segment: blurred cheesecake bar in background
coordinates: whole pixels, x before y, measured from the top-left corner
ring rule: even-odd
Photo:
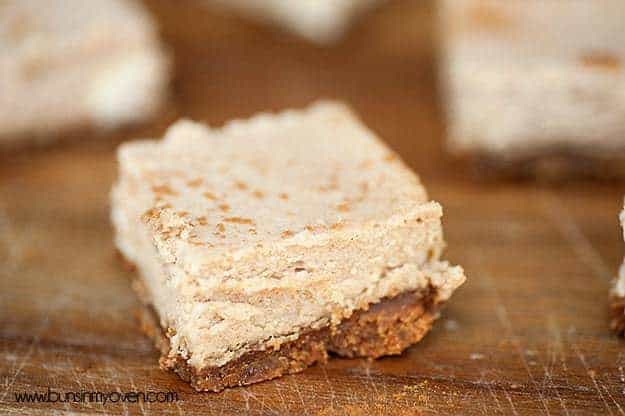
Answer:
[[[611,292],[611,298],[612,320],[611,325],[613,330],[622,336],[625,332],[625,262],[620,267]],[[625,207],[619,217],[623,232],[623,236],[625,240]]]
[[[326,44],[336,41],[346,31],[354,17],[384,0],[199,0],[208,4],[212,4],[224,9],[230,9],[250,18],[275,24],[283,27],[309,40],[319,44]]]
[[[132,0],[87,1],[81,0],[5,0],[0,3],[0,148],[19,146],[26,143],[51,141],[62,133],[78,127],[92,126],[108,128],[145,119],[153,114],[163,102],[168,78],[168,63],[159,44],[155,24],[141,4]]]
[[[442,44],[441,77],[448,124],[448,145],[451,151],[477,159],[487,166],[531,175],[580,173],[601,176],[624,175],[625,169],[625,2],[618,0],[567,1],[552,0],[439,0]]]
[[[429,199],[417,176],[344,106],[334,103],[319,103],[307,109],[255,116],[248,120],[236,120],[217,130],[185,120],[170,127],[163,140],[133,141],[119,147],[119,178],[112,192],[112,216],[118,249],[138,270],[137,288],[142,299],[157,313],[143,325],[162,348],[161,367],[174,371],[198,390],[218,391],[228,387],[250,384],[303,370],[314,363],[326,361],[329,352],[348,357],[376,357],[400,353],[427,334],[441,306],[465,280],[463,270],[441,259],[444,247],[441,205]]]

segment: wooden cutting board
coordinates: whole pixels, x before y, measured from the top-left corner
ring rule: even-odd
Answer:
[[[463,168],[445,158],[442,149],[443,125],[436,95],[433,5],[421,0],[394,1],[363,18],[340,45],[326,49],[315,47],[284,33],[219,15],[194,3],[153,0],[148,4],[159,18],[176,67],[171,109],[156,123],[106,135],[84,135],[72,143],[53,148],[3,156],[0,165],[0,413],[45,415],[65,412],[115,414],[338,414],[361,415],[394,414],[625,414],[625,342],[609,333],[607,298],[609,283],[625,253],[617,218],[625,191],[623,184],[573,183],[556,187],[527,183],[475,181]],[[114,253],[107,197],[116,172],[114,148],[122,139],[160,135],[167,124],[180,114],[217,125],[232,117],[245,117],[257,111],[303,105],[319,97],[339,98],[351,103],[369,127],[378,132],[421,176],[433,198],[444,204],[448,259],[465,267],[469,280],[455,295],[430,335],[401,356],[373,361],[336,359],[296,375],[218,394],[196,393],[177,377],[158,369],[156,350],[141,332],[134,316],[140,306]],[[44,392],[49,388],[57,392],[80,391],[173,391],[179,395],[176,403],[41,403],[24,405],[16,402],[15,393]]]

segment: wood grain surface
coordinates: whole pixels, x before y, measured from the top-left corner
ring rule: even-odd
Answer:
[[[625,191],[623,183],[569,183],[553,187],[540,184],[475,180],[465,168],[444,157],[441,106],[437,99],[433,12],[431,3],[419,0],[392,1],[358,21],[344,41],[330,48],[315,47],[285,33],[213,12],[195,3],[151,0],[148,4],[158,18],[175,63],[176,72],[170,108],[154,123],[110,134],[84,134],[72,142],[57,147],[2,156],[0,167],[0,414],[48,414],[71,412],[87,414],[346,414],[350,415],[407,414],[625,414],[625,342],[609,333],[607,298],[609,283],[625,253],[617,218]],[[465,267],[469,281],[455,294],[435,328],[423,341],[400,356],[373,361],[336,359],[293,376],[217,394],[198,394],[172,374],[160,371],[157,364],[158,353],[140,331],[134,315],[140,306],[115,255],[109,216],[108,194],[116,173],[114,146],[123,139],[160,135],[169,122],[181,115],[215,124],[262,110],[304,105],[319,97],[343,99],[421,175],[433,198],[444,204],[448,259]],[[44,392],[49,387],[56,391],[177,391],[177,403],[16,404],[16,392]]]

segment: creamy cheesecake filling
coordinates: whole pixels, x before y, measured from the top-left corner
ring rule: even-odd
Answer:
[[[447,263],[437,261],[443,246],[439,219],[431,223],[424,223],[413,230],[395,231],[414,235],[393,236],[393,232],[387,233],[388,244],[381,244],[385,249],[373,251],[357,246],[340,248],[341,257],[336,255],[338,247],[333,246],[321,248],[302,247],[300,252],[290,252],[291,259],[297,259],[285,269],[275,268],[270,276],[247,277],[243,283],[238,279],[187,274],[178,264],[161,262],[154,242],[140,220],[139,206],[133,210],[113,210],[113,219],[118,231],[117,244],[128,259],[137,265],[164,328],[173,328],[171,355],[179,354],[189,359],[189,364],[198,368],[206,366],[220,366],[254,348],[276,347],[285,342],[297,338],[301,330],[322,327],[331,322],[335,324],[360,309],[383,298],[404,292],[435,287],[441,299],[445,300],[464,279],[461,269],[450,267]],[[122,180],[114,191],[113,200],[128,200],[133,186],[126,186]],[[397,241],[415,241],[407,250],[398,250]],[[369,243],[379,242],[379,234]],[[130,206],[115,202],[113,206]]]
[[[612,295],[621,298],[625,298],[625,260],[619,268],[615,283],[612,289]],[[625,239],[625,209],[623,209],[619,215],[620,224],[621,224],[623,238]]]
[[[613,288],[613,295],[621,298],[625,298],[625,263],[624,261],[619,268],[616,280],[616,282]]]
[[[196,369],[221,366],[253,349],[277,348],[308,330],[337,325],[356,311],[406,292],[426,292],[435,304],[447,299],[464,280],[463,270],[439,260],[444,246],[441,223],[442,207],[428,199],[419,179],[343,106],[333,103],[318,103],[305,110],[257,115],[247,120],[235,120],[216,130],[188,121],[178,122],[169,129],[162,141],[141,141],[122,145],[119,150],[120,176],[113,190],[112,203],[117,246],[128,260],[135,263],[164,329],[170,339],[169,359],[182,360]]]
[[[116,0],[88,3],[77,0],[52,0],[45,2],[34,0],[9,0],[0,13],[0,134],[0,144],[24,140],[26,135],[35,135],[38,141],[53,139],[54,133],[95,124],[99,127],[114,127],[151,116],[162,105],[168,80],[168,61],[159,42],[155,24],[141,4],[132,0]]]
[[[607,0],[567,2],[556,0],[441,0],[439,4],[442,47],[442,78],[448,110],[450,149],[463,153],[472,152],[505,159],[527,158],[554,151],[594,156],[625,150],[623,119],[625,115],[625,51],[622,26],[625,16],[625,8],[620,0]]]
[[[1,86],[7,85],[0,97],[0,108],[13,108],[0,114],[0,123],[7,136],[23,133],[41,133],[69,126],[92,123],[107,127],[148,117],[159,107],[163,100],[163,93],[167,78],[166,63],[159,53],[151,51],[138,51],[131,53],[115,54],[114,56],[87,58],[83,62],[50,71],[42,69],[39,78],[26,81],[22,79],[14,80],[12,75],[0,82]],[[30,97],[27,101],[18,97]]]
[[[487,69],[480,59],[464,57],[457,52],[455,56],[448,61],[446,70],[449,124],[449,136],[454,149],[460,151],[477,150],[496,155],[511,153],[518,155],[531,155],[536,152],[563,148],[586,153],[608,152],[625,149],[625,145],[622,139],[625,133],[622,121],[625,117],[625,95],[619,86],[625,86],[625,74],[618,73],[614,74],[588,70],[574,63],[491,63]]]
[[[154,50],[140,51],[112,61],[107,65],[103,65],[93,78],[85,98],[87,106],[88,116],[92,121],[102,127],[110,127],[123,123],[135,122],[155,114],[165,99],[167,81],[168,65],[155,45]]]

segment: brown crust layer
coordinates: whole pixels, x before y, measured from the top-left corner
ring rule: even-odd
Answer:
[[[103,128],[99,128],[91,122],[87,120],[75,121],[59,127],[48,130],[19,132],[8,134],[0,144],[0,156],[11,155],[17,152],[35,152],[45,150],[52,147],[59,147],[77,144],[86,137],[98,139],[103,138],[113,133],[124,132],[129,129],[134,125],[139,125],[141,122],[123,124],[113,127]]]
[[[356,311],[351,317],[344,320],[337,325],[306,331],[295,340],[283,344],[277,349],[254,349],[220,367],[207,367],[199,370],[189,365],[182,356],[170,357],[170,343],[166,334],[160,326],[155,311],[148,305],[141,315],[141,326],[145,333],[152,338],[161,352],[159,363],[162,369],[173,371],[199,391],[220,391],[226,388],[247,385],[279,377],[285,374],[297,373],[314,364],[327,362],[329,352],[346,357],[362,357],[377,358],[382,356],[400,354],[404,349],[417,342],[428,332],[437,316],[440,305],[433,287],[422,291],[404,293],[391,298],[386,298],[364,310]],[[145,293],[139,280],[135,280],[133,286],[141,299],[145,301]]]
[[[588,179],[611,180],[625,178],[625,151],[621,152],[616,151],[612,154],[585,154],[562,150],[550,150],[537,154],[508,158],[485,154],[466,155],[461,158],[471,165],[477,177],[488,178],[535,179],[550,182],[560,182],[567,179],[576,179],[583,178]]]
[[[613,295],[611,295],[610,302],[611,323],[610,324],[611,329],[619,335],[625,335],[625,298]]]
[[[107,127],[99,127],[91,121],[87,120],[74,121],[65,126],[47,130],[28,132],[20,132],[7,134],[0,143],[0,157],[9,157],[17,153],[35,153],[52,148],[75,145],[88,136],[93,143],[106,138],[110,142],[113,137],[112,143],[117,144],[130,133],[134,135],[135,130],[140,129],[152,124],[157,120],[165,126],[176,120],[178,114],[174,105],[167,95],[154,112],[140,120],[121,122],[115,125]],[[168,84],[167,91],[170,89]]]
[[[169,340],[157,323],[154,312],[143,313],[142,329],[150,336],[161,351],[160,367],[164,369],[173,371],[199,391],[220,391],[229,387],[241,386],[275,378],[287,374],[299,372],[316,363],[326,363],[329,351],[345,357],[366,357],[377,358],[381,356],[401,353],[405,348],[418,341],[428,332],[437,314],[431,307],[431,296],[412,292],[388,299],[374,305],[368,310],[360,310],[334,328],[330,327],[308,331],[295,340],[284,344],[277,350],[253,350],[220,367],[209,367],[199,370],[188,365],[182,357],[169,358]]]

